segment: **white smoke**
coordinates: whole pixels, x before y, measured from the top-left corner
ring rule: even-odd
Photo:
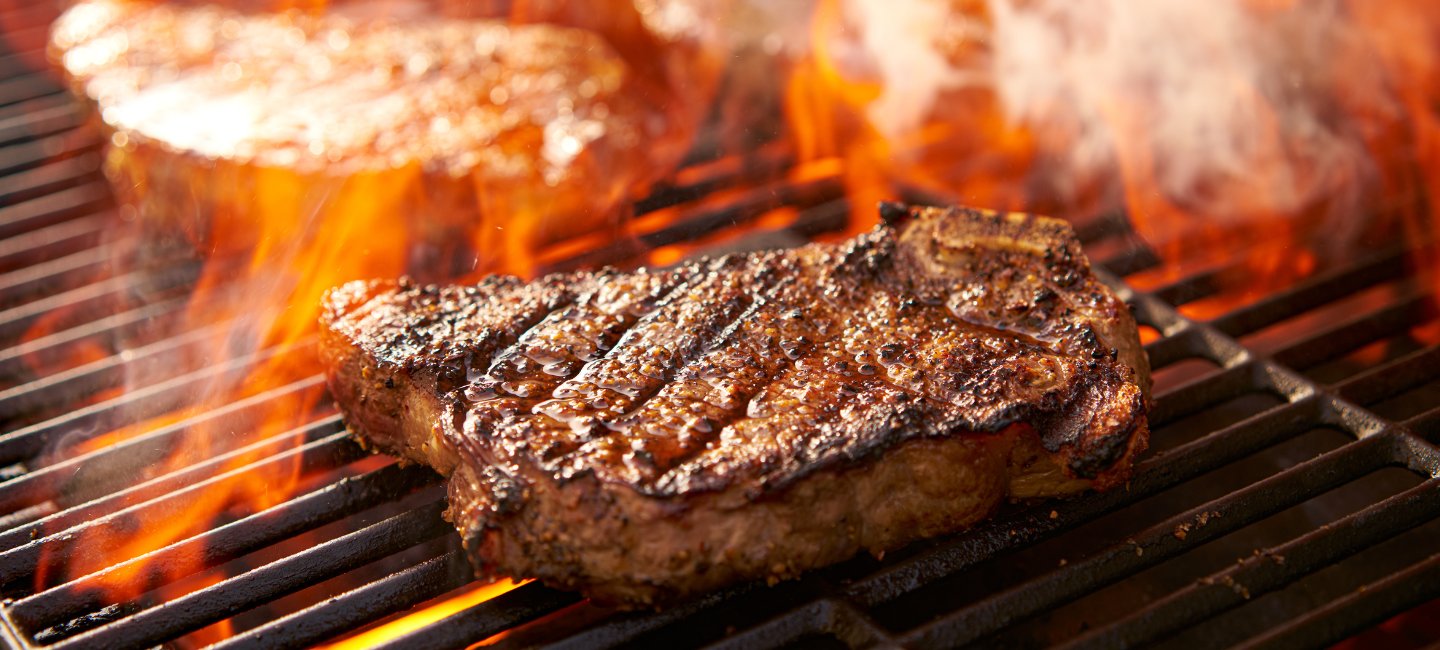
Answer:
[[[906,142],[925,123],[961,117],[971,106],[946,104],[960,88],[990,90],[1009,124],[1033,131],[1052,172],[1102,180],[1118,188],[1123,162],[1142,154],[1156,189],[1198,214],[1217,217],[1313,212],[1350,215],[1376,172],[1352,122],[1337,118],[1335,101],[1345,82],[1364,87],[1367,81],[1336,79],[1335,57],[1358,50],[1338,2],[1307,2],[1288,9],[1265,9],[1245,0],[987,0],[972,2],[937,0],[843,0],[851,44],[867,60],[857,73],[881,81],[884,93],[867,107],[869,121],[892,142]],[[1341,220],[1334,227],[1355,227]]]

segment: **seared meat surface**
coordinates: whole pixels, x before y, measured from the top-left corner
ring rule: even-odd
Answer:
[[[1094,277],[1067,224],[1038,217],[891,205],[886,224],[848,242],[695,261],[672,269],[554,275],[531,282],[496,275],[474,286],[422,286],[404,281],[356,282],[330,292],[321,324],[331,386],[353,431],[379,449],[434,467],[450,477],[450,512],[481,574],[532,576],[612,604],[657,604],[746,579],[780,579],[869,550],[876,553],[973,524],[1005,499],[1056,496],[1115,486],[1127,479],[1133,457],[1146,446],[1147,363],[1129,309]]]
[[[219,248],[246,252],[259,241],[299,239],[295,225],[331,216],[342,224],[326,227],[328,238],[355,226],[355,230],[397,232],[417,250],[411,271],[431,272],[431,260],[466,242],[481,253],[483,268],[515,271],[529,264],[535,250],[568,237],[613,231],[629,194],[674,168],[708,102],[709,70],[689,32],[647,33],[651,59],[669,60],[675,78],[634,67],[599,31],[444,15],[441,2],[341,0],[320,3],[262,2],[165,3],[154,0],[79,0],[63,14],[52,29],[51,54],[79,96],[93,103],[109,142],[106,168],[119,197],[158,238],[181,236],[200,250]],[[636,12],[623,0],[603,4],[617,17]],[[616,35],[637,37],[640,27]],[[272,5],[288,11],[255,10]]]

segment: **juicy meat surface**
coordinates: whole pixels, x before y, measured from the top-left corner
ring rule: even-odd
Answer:
[[[848,242],[695,261],[670,269],[554,275],[531,282],[496,275],[474,286],[424,286],[404,281],[351,282],[326,298],[322,343],[332,389],[354,433],[380,449],[433,467],[450,477],[450,512],[481,574],[532,576],[613,604],[657,604],[742,580],[783,578],[869,550],[876,553],[973,524],[1006,499],[1058,496],[1122,483],[1147,439],[1148,367],[1129,308],[1093,275],[1068,224],[1038,217],[891,205],[883,209],[887,223]]]
[[[78,95],[93,104],[108,141],[107,170],[119,197],[160,237],[178,230],[201,250],[223,247],[243,252],[265,237],[283,240],[303,236],[261,227],[314,221],[319,197],[352,217],[361,212],[380,223],[409,223],[408,242],[440,256],[456,241],[472,241],[487,268],[515,271],[537,249],[568,237],[613,231],[627,196],[675,167],[708,100],[708,65],[689,32],[650,33],[651,58],[672,61],[672,76],[635,67],[601,32],[552,24],[522,24],[448,16],[440,10],[452,2],[337,0],[310,12],[241,10],[223,3],[167,3],[150,0],[79,0],[62,15],[52,29],[50,53]],[[298,6],[292,2],[229,3],[233,5]],[[625,0],[603,3],[623,17]],[[410,268],[420,273],[430,266],[424,258]]]

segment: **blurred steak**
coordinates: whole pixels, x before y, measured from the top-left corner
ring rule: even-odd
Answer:
[[[409,270],[443,276],[472,269],[478,251],[483,269],[523,270],[536,249],[565,238],[614,230],[625,197],[671,169],[684,151],[708,97],[712,67],[689,31],[648,34],[651,59],[666,59],[673,70],[638,70],[613,48],[604,33],[549,24],[520,24],[444,15],[448,3],[417,0],[338,0],[316,3],[270,1],[165,3],[154,0],[79,0],[55,23],[50,52],[79,95],[93,103],[108,141],[107,172],[120,198],[159,247],[247,253],[258,241],[302,239],[304,225],[322,221],[328,238],[353,229],[379,239],[400,239],[411,246]],[[637,13],[625,0],[595,3],[619,18]],[[536,17],[599,22],[555,13]],[[614,35],[634,38],[641,26]],[[373,243],[358,237],[357,254]]]
[[[890,205],[883,210],[889,222],[849,242],[696,261],[672,269],[554,275],[530,283],[497,275],[475,286],[421,286],[402,280],[347,284],[327,296],[322,342],[333,390],[354,433],[380,449],[433,467],[450,477],[450,512],[480,573],[535,577],[608,603],[656,604],[751,578],[781,579],[867,551],[879,553],[921,538],[958,530],[988,515],[1003,499],[1059,496],[1121,484],[1147,440],[1148,366],[1128,307],[1093,276],[1072,232],[1063,222],[1036,217]]]

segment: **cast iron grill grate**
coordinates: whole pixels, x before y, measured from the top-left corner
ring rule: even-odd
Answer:
[[[1107,647],[1123,644],[1317,646],[1340,640],[1440,596],[1440,410],[1440,347],[1412,333],[1436,319],[1431,295],[1408,278],[1405,248],[1388,249],[1201,322],[1181,310],[1215,293],[1218,268],[1138,290],[1122,279],[1160,265],[1119,216],[1084,225],[1087,248],[1154,338],[1146,347],[1157,375],[1153,446],[1128,488],[1059,504],[1017,505],[965,534],[914,546],[882,559],[861,558],[773,588],[744,586],[660,613],[614,613],[591,607],[572,595],[531,583],[390,640],[389,646],[460,647],[507,631],[509,643],[591,647],[637,642],[738,647],[1032,645]],[[186,362],[222,322],[182,332],[158,326],[180,314],[194,269],[182,267],[136,296],[134,278],[110,269],[105,228],[113,206],[99,169],[99,142],[84,126],[84,113],[50,80],[13,53],[0,53],[0,478],[0,581],[9,597],[0,607],[5,642],[15,647],[151,647],[234,618],[237,632],[219,647],[297,647],[332,640],[470,583],[433,474],[372,458],[347,438],[332,407],[299,430],[252,441],[140,484],[126,482],[123,469],[210,422],[247,423],[262,404],[316,386],[315,376],[176,421],[133,438],[71,457],[48,458],[45,451],[64,436],[87,435],[166,414],[197,381],[243,373],[271,350],[212,366]],[[641,251],[750,223],[776,205],[796,208],[793,221],[721,245],[739,247],[794,243],[843,224],[847,210],[838,181],[784,182],[785,152],[763,145],[742,162],[699,154],[677,183],[638,203]],[[52,554],[85,554],[81,532],[155,524],[205,493],[268,467],[295,462],[312,481],[293,498],[127,562],[67,582],[41,576]],[[216,570],[218,578],[173,598],[155,591],[191,577],[165,576],[163,566],[187,562]],[[148,588],[145,597],[115,604],[90,588],[122,573]],[[139,364],[168,369],[147,385],[114,390]],[[624,251],[603,250],[556,260],[557,266],[601,263]],[[35,48],[44,29],[11,33],[16,49]],[[67,362],[81,346],[99,351],[85,363]],[[41,338],[25,335],[44,319],[57,320]],[[226,463],[241,453],[259,458],[236,470]]]

